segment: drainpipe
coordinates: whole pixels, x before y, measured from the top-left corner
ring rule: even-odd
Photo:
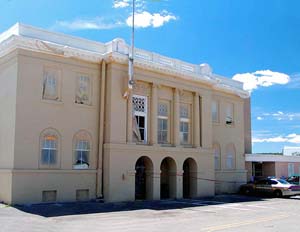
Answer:
[[[98,153],[97,165],[96,186],[96,198],[103,198],[103,162],[104,154],[103,150],[104,136],[104,125],[105,121],[104,117],[105,103],[105,94],[106,68],[106,64],[105,60],[102,60],[101,69],[100,83],[99,106],[99,122],[98,126],[99,130]]]

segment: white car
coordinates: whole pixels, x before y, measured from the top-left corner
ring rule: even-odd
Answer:
[[[290,196],[300,194],[300,186],[297,186],[293,184],[291,184],[286,181],[282,179],[270,178],[266,178],[268,179],[262,179],[253,183],[246,184],[241,186],[240,189],[241,193],[248,194],[260,193],[261,194],[266,194],[270,195],[271,194],[275,196],[275,197]]]

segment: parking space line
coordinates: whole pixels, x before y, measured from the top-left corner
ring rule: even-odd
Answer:
[[[245,221],[241,222],[226,224],[215,226],[214,226],[203,228],[204,231],[209,232],[217,231],[227,229],[240,227],[248,225],[256,224],[270,221],[282,219],[286,218],[289,216],[284,214],[285,215],[277,215],[275,216],[258,218],[254,220]]]

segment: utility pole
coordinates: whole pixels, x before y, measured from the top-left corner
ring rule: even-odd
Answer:
[[[135,22],[135,0],[132,0],[132,23],[131,46],[131,51],[129,53],[129,75],[128,86],[129,90],[132,90],[134,83],[134,79],[133,81],[134,75],[134,42]]]

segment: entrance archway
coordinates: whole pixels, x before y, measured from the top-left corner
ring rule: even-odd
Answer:
[[[135,175],[135,199],[138,200],[143,200],[150,199],[152,198],[153,186],[152,182],[153,178],[152,179],[153,168],[153,164],[150,158],[145,156],[141,156],[136,162],[135,167],[136,174]]]
[[[183,164],[183,198],[189,198],[196,197],[197,195],[197,164],[195,160],[191,158],[189,158],[185,160]]]
[[[160,169],[161,171],[161,179],[160,177],[161,183],[161,189],[160,187],[161,192],[160,197],[161,195],[161,199],[176,198],[176,174],[177,170],[175,160],[169,157],[167,157],[162,160]]]

